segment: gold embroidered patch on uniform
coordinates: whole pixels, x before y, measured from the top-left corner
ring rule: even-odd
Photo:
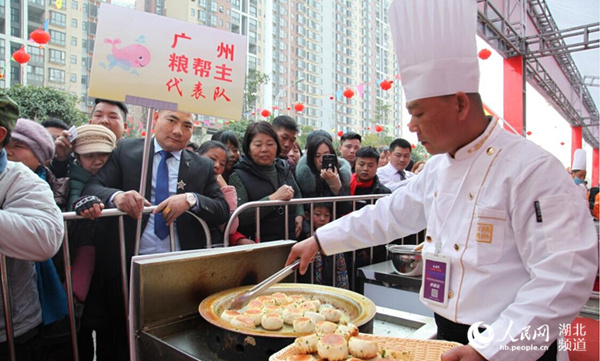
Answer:
[[[482,223],[478,223],[477,226],[476,240],[477,242],[486,243],[492,243],[493,237],[493,224]]]

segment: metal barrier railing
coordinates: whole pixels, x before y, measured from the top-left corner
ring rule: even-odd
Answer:
[[[75,311],[73,297],[73,287],[71,275],[71,263],[69,245],[67,221],[83,220],[83,217],[77,216],[75,212],[63,212],[64,224],[64,234],[62,247],[64,264],[66,290],[70,325],[73,360],[78,361],[79,355],[75,317]],[[11,310],[11,304],[5,255],[0,255],[0,279],[4,309],[5,325],[10,361],[16,361],[14,338]],[[99,218],[115,217],[119,217],[118,223],[120,264],[122,287],[125,308],[125,319],[128,320],[128,306],[129,299],[128,290],[127,267],[127,259],[125,247],[124,221],[122,217],[128,214],[117,209],[104,209]],[[204,230],[207,244],[207,248],[212,248],[212,243],[209,226],[206,222],[194,214],[188,211],[187,213],[194,217],[201,225]],[[175,231],[172,223],[170,229],[170,246],[171,252],[175,251]],[[144,207],[143,214],[151,213],[157,206]]]
[[[357,202],[368,202],[372,204],[378,199],[388,195],[377,195],[343,196],[294,199],[287,201],[265,201],[249,202],[240,206],[232,213],[224,231],[224,247],[229,246],[229,234],[234,220],[244,211],[255,208],[256,216],[256,235],[260,239],[260,207],[269,206],[285,206],[285,234],[289,234],[289,206],[310,204],[310,233],[314,233],[314,226],[312,218],[315,203],[332,203],[332,220],[337,219],[336,204],[343,202],[352,202],[352,211],[356,209]],[[63,216],[65,225],[65,230],[63,242],[63,258],[65,266],[65,279],[70,322],[73,359],[78,361],[79,357],[73,297],[73,288],[71,276],[71,259],[69,251],[69,244],[67,222],[85,218],[77,216],[75,212],[64,212]],[[125,212],[115,209],[104,209],[100,218],[111,217],[119,217],[118,223],[120,264],[123,298],[126,319],[128,319],[129,305],[127,266],[127,258],[125,246],[124,216],[129,216]],[[6,324],[6,331],[10,360],[16,360],[12,322],[12,317],[10,311],[10,295],[6,270],[6,259],[5,255],[0,255],[0,278]],[[206,222],[194,214],[188,211],[202,226],[204,230],[208,248],[213,247],[209,227]],[[356,271],[356,253],[352,251],[352,289],[354,289],[354,282]],[[171,251],[175,251],[175,231],[172,223],[170,230],[171,240],[170,247]],[[143,208],[143,214],[147,214],[153,211],[157,206]],[[335,255],[333,264],[332,279],[335,283],[335,268],[337,255]],[[314,284],[314,264],[312,265],[310,281]],[[370,261],[373,262],[373,248],[370,247]],[[136,245],[135,254],[139,250]],[[135,244],[140,244],[138,239]]]
[[[250,209],[255,209],[256,239],[260,239],[260,207],[269,206],[284,206],[285,222],[285,235],[289,235],[289,207],[299,205],[310,204],[309,220],[310,224],[310,234],[314,234],[314,226],[312,217],[315,203],[332,203],[332,221],[338,218],[336,212],[337,208],[336,205],[341,202],[352,202],[352,211],[356,210],[357,201],[370,201],[371,205],[378,199],[390,195],[388,194],[372,194],[370,195],[321,197],[292,199],[288,201],[271,200],[267,201],[255,201],[246,203],[240,206],[233,212],[227,225],[224,231],[224,246],[227,247],[229,243],[229,237],[233,221],[242,213]],[[352,263],[350,267],[351,273],[350,285],[351,289],[355,289],[356,267],[356,251],[352,251]],[[344,255],[333,255],[332,272],[332,280],[335,286],[337,257],[344,257]],[[314,284],[315,268],[314,262],[310,268],[310,282]],[[373,247],[369,247],[369,254],[370,264],[373,264]]]

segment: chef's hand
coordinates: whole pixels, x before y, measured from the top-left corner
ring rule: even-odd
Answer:
[[[485,361],[487,360],[473,348],[470,346],[460,346],[452,349],[446,352],[441,355],[441,361]]]
[[[144,205],[145,206],[149,206],[152,204],[146,200],[136,191],[131,190],[126,192],[121,192],[114,196],[113,201],[114,206],[120,210],[127,213],[130,216],[135,219],[140,219],[142,215]]]
[[[158,214],[156,213],[162,212],[162,216],[167,226],[170,226],[176,218],[190,209],[190,205],[187,201],[187,195],[182,193],[183,194],[179,194],[171,196],[162,202],[153,210],[153,214]]]
[[[296,239],[299,237],[302,230],[303,221],[304,217],[302,215],[295,217],[295,235]]]
[[[300,274],[304,275],[306,273],[308,266],[312,261],[319,250],[319,245],[314,237],[310,237],[310,238],[298,243],[293,246],[286,262],[286,266],[292,263],[300,257],[301,261],[299,268]]]

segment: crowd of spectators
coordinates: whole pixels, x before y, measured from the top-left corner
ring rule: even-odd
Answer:
[[[173,243],[176,250],[200,249],[206,246],[202,228],[188,213],[201,217],[209,226],[213,245],[223,242],[226,225],[230,222],[228,238],[231,246],[283,239],[303,239],[312,235],[316,229],[374,201],[314,202],[308,205],[281,205],[291,199],[381,194],[385,195],[405,185],[427,165],[423,160],[412,162],[411,144],[403,139],[396,139],[388,145],[361,147],[361,135],[350,132],[343,134],[336,149],[331,134],[322,130],[312,131],[301,145],[298,124],[290,116],[278,116],[271,122],[257,122],[249,125],[242,140],[229,130],[216,132],[211,139],[201,144],[192,143],[193,114],[159,109],[153,116],[154,134],[149,156],[144,194],[139,189],[143,151],[143,139],[122,139],[127,108],[123,103],[97,99],[89,123],[72,130],[60,119],[50,119],[40,124],[30,119],[18,119],[18,105],[3,94],[0,98],[0,185],[6,179],[17,180],[12,187],[0,189],[0,220],[3,230],[9,221],[15,232],[1,250],[10,258],[9,279],[25,288],[13,302],[19,306],[22,296],[36,299],[15,316],[15,339],[28,347],[17,347],[18,356],[26,360],[69,359],[69,338],[61,338],[63,331],[58,325],[67,318],[67,295],[65,289],[65,269],[59,249],[64,231],[60,211],[74,211],[85,219],[69,222],[69,246],[74,300],[76,307],[80,356],[82,360],[124,360],[129,358],[120,280],[117,227],[114,218],[100,218],[103,208],[116,208],[127,213],[125,228],[127,261],[132,255],[169,252]],[[352,283],[350,255],[325,256],[318,254],[314,264],[314,282],[348,289]],[[355,265],[360,266],[385,260],[385,249],[378,247],[370,254],[368,249],[356,251]],[[258,226],[254,209],[246,210],[233,220],[229,217],[240,206],[249,201],[279,201],[277,205],[261,207]],[[135,227],[140,218],[142,222],[140,249],[135,249]],[[22,232],[15,217],[37,219]],[[142,214],[143,206],[157,206],[151,214]],[[173,241],[169,232],[171,224],[174,228]],[[6,337],[0,330],[0,342]],[[28,242],[15,242],[25,237]],[[0,346],[0,353],[8,351]]]

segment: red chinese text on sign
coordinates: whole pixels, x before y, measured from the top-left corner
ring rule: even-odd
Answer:
[[[188,36],[184,33],[180,33],[182,34],[175,34],[174,37],[173,44],[172,42],[171,48],[175,48],[177,45],[178,39],[180,38],[184,39],[191,40],[191,37]]]
[[[215,101],[219,98],[221,97],[225,98],[226,101],[229,102],[232,100],[226,96],[225,93],[225,89],[217,86],[215,89],[213,97],[214,102]]]
[[[166,84],[169,93],[174,87],[175,87],[180,96],[180,98],[183,94],[180,88],[179,87],[179,83],[183,81],[183,79],[181,78],[171,78],[173,79],[169,79],[169,80]]]
[[[222,41],[221,43],[217,48],[218,55],[216,55],[220,58],[224,55],[226,60],[227,59],[231,61],[234,61],[234,45],[230,44],[224,44]]]

